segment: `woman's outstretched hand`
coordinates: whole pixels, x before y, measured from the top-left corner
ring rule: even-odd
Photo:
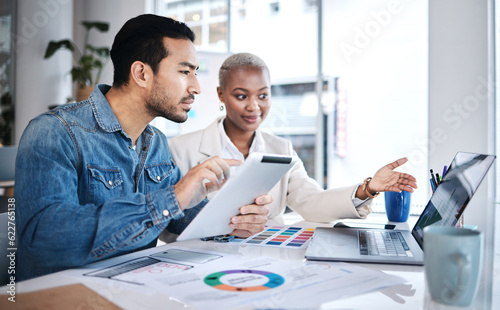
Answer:
[[[409,161],[407,158],[401,158],[383,167],[376,172],[372,179],[369,183],[368,187],[371,192],[381,192],[390,191],[399,192],[403,191],[412,192],[417,188],[416,180],[413,176],[408,174],[395,171],[393,170]]]

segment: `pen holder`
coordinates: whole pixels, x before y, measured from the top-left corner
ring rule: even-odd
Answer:
[[[457,228],[464,228],[464,215],[462,212],[462,214],[458,220],[455,226]]]

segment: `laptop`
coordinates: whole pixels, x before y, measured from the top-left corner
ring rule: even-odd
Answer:
[[[13,181],[15,174],[15,163],[17,152],[17,146],[5,146],[0,148],[0,181]]]
[[[339,261],[348,262],[379,263],[410,265],[423,265],[423,228],[430,225],[455,226],[470,200],[476,191],[495,160],[497,156],[463,152],[458,152],[455,156],[440,184],[437,188],[411,231],[403,230],[321,227],[316,228],[312,239],[305,253],[305,258],[311,260]]]

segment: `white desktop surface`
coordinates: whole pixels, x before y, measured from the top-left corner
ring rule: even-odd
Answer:
[[[13,180],[0,180],[0,188],[11,187],[13,187],[15,185],[15,181]]]
[[[320,305],[311,300],[310,309],[446,309],[456,309],[441,305],[431,301],[425,285],[424,270],[423,266],[403,266],[380,264],[356,264],[356,265],[381,271],[385,273],[402,277],[407,281],[403,284],[394,286],[378,291],[370,293],[333,301]],[[16,283],[16,290],[17,294],[77,283],[82,283],[120,307],[127,309],[191,309],[180,302],[169,298],[167,295],[155,292],[147,293],[126,289],[109,280],[109,284],[102,284],[66,276],[64,271],[29,280]],[[249,257],[266,256],[297,262],[303,261],[305,250],[252,246],[241,246],[237,243],[217,243],[212,241],[206,242],[198,240],[190,240],[175,243],[185,248],[201,249],[227,253],[238,253]],[[330,226],[333,224],[322,224],[300,221],[300,218],[290,213],[281,224],[309,227],[324,226]],[[471,307],[458,309],[495,309],[490,305],[490,301],[484,301],[478,296]],[[378,223],[387,221],[384,214],[371,214],[365,222]],[[398,224],[396,229],[410,229],[417,218],[412,216],[408,222]],[[126,256],[138,256],[142,252],[137,252]],[[5,294],[7,288],[3,287],[0,294]],[[122,260],[125,256],[112,258]]]

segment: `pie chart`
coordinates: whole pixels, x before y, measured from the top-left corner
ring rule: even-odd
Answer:
[[[257,270],[228,270],[217,272],[207,275],[204,279],[205,284],[221,290],[242,292],[261,291],[275,288],[283,284],[286,280],[281,276],[272,272]]]

